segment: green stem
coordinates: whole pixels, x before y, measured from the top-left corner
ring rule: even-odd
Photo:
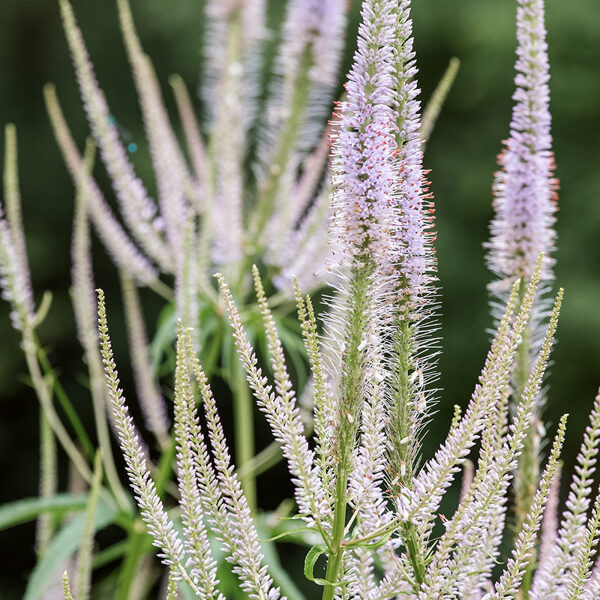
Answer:
[[[95,452],[94,447],[73,406],[48,359],[45,351],[36,340],[37,350],[37,358],[44,374],[52,383],[52,390],[65,414],[70,424],[73,428],[79,442],[90,460],[94,458]]]
[[[254,418],[252,397],[245,376],[245,371],[236,359],[232,363],[232,371],[231,386],[233,393],[234,423],[235,431],[236,465],[239,470],[240,482],[252,512],[256,511],[256,476],[252,469],[244,467],[253,460],[255,444],[254,439]]]
[[[348,477],[347,472],[339,471],[336,482],[336,499],[334,509],[334,520],[332,534],[331,544],[332,552],[329,554],[325,580],[329,583],[325,585],[323,592],[322,600],[333,600],[341,566],[344,548],[342,544],[345,530],[345,525],[347,504],[346,489]]]
[[[56,443],[52,429],[43,411],[40,415],[40,497],[45,498],[50,498],[56,493],[57,485]],[[37,552],[39,556],[43,556],[51,540],[53,533],[53,515],[49,513],[43,513],[38,517],[37,524]]]
[[[104,397],[104,388],[103,383],[100,392],[92,393],[94,416],[99,444],[102,451],[102,457],[106,478],[110,488],[118,502],[120,508],[127,512],[130,508],[129,498],[121,483],[115,464],[110,441],[104,403],[100,404],[98,400]],[[50,363],[44,350],[36,339],[37,351],[37,358],[42,369],[46,376],[51,382],[50,386],[59,401],[76,433],[78,439],[82,445],[88,457],[93,458],[95,454],[92,444],[67,395],[59,381]],[[96,370],[95,378],[90,372],[93,387],[95,379],[104,380],[101,365]],[[90,361],[90,371],[93,367],[93,361]]]
[[[365,356],[360,348],[366,332],[365,316],[368,303],[368,293],[372,268],[368,265],[356,270],[351,286],[349,300],[351,304],[345,341],[346,349],[342,358],[343,370],[341,384],[341,401],[337,418],[337,445],[335,449],[338,461],[336,477],[336,486],[334,510],[334,517],[327,568],[325,578],[326,583],[323,591],[322,600],[333,600],[339,583],[343,554],[345,548],[344,541],[347,507],[347,486],[352,455],[355,445],[363,398],[363,384]]]
[[[419,454],[418,428],[422,412],[426,411],[425,402],[424,393],[423,374],[419,367],[415,354],[414,329],[410,307],[405,305],[400,307],[398,324],[393,352],[393,409],[390,416],[391,459],[390,464],[396,466],[397,472],[390,473],[392,493],[399,494],[405,486],[411,486],[417,466],[416,462]],[[423,581],[425,573],[425,565],[421,550],[418,532],[413,524],[405,523],[402,529],[403,540],[414,574],[416,583],[420,585]]]
[[[142,557],[148,549],[149,543],[149,538],[142,521],[138,518],[132,524],[127,543],[127,550],[119,574],[119,579],[115,596],[115,600],[129,600],[131,587],[137,570]]]
[[[239,477],[244,477],[251,474],[255,477],[265,472],[278,463],[284,458],[279,443],[274,441],[258,453],[249,461],[244,464],[243,468],[238,468],[237,472]]]
[[[161,498],[168,483],[169,483],[173,468],[173,464],[176,452],[176,447],[175,440],[171,438],[170,443],[162,453],[159,460],[157,474],[155,478],[157,493]]]
[[[174,299],[174,294],[172,289],[166,284],[157,278],[157,279],[149,283],[148,287],[168,302],[172,302]]]
[[[539,419],[539,407],[534,405],[532,409],[532,419],[525,438],[523,449],[518,461],[517,474],[515,480],[516,485],[515,494],[515,511],[517,520],[515,534],[516,536],[520,532],[527,517],[537,489],[540,468],[538,451],[535,440],[537,423]],[[517,352],[514,370],[514,380],[515,386],[513,402],[515,406],[522,401],[523,394],[526,388],[532,366],[531,347],[532,332],[529,325],[525,330]],[[522,581],[521,594],[523,599],[528,598],[533,572],[537,561],[533,559],[529,564]],[[519,307],[525,298],[527,288],[527,283],[523,277],[519,289]]]
[[[24,331],[23,344],[26,361],[35,391],[43,410],[44,414],[56,436],[75,467],[88,484],[92,483],[93,477],[92,473],[84,458],[74,444],[61,422],[54,408],[49,387],[42,374],[37,358],[35,338],[31,330]]]
[[[416,527],[413,523],[405,523],[402,536],[413,570],[417,591],[425,579],[425,564],[422,556],[420,550],[419,538]]]
[[[415,437],[416,424],[419,418],[419,400],[418,395],[422,387],[419,383],[423,376],[418,369],[415,359],[414,352],[413,328],[410,319],[410,311],[405,307],[400,315],[404,318],[399,320],[394,344],[392,361],[393,379],[393,409],[390,415],[391,458],[390,464],[395,466],[397,471],[390,473],[393,493],[398,493],[406,486],[411,485],[413,479],[416,459],[418,452],[418,441]]]

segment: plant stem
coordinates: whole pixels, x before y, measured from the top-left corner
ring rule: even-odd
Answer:
[[[45,377],[52,381],[52,390],[65,413],[70,424],[73,428],[77,436],[79,442],[90,460],[94,458],[95,452],[94,447],[72,404],[54,371],[47,357],[45,350],[37,342],[37,358]]]
[[[23,333],[23,345],[26,361],[35,391],[42,408],[43,413],[56,437],[74,466],[87,483],[91,485],[93,478],[93,474],[86,461],[71,439],[54,408],[52,401],[51,388],[43,376],[37,356],[38,346],[33,331],[28,327]],[[113,496],[108,493],[106,489],[102,488],[99,493],[110,508],[116,506]]]
[[[26,361],[33,385],[43,410],[44,414],[56,436],[59,441],[72,462],[86,482],[91,485],[93,479],[93,475],[85,460],[69,436],[61,422],[54,408],[49,387],[42,374],[36,355],[36,343],[32,330],[25,330],[23,338],[23,344]]]
[[[342,359],[341,400],[337,417],[337,446],[335,450],[337,454],[336,485],[333,526],[325,580],[329,582],[324,587],[322,600],[333,600],[340,576],[344,547],[343,540],[345,532],[347,505],[347,486],[352,456],[355,446],[363,399],[363,384],[365,356],[360,346],[366,332],[366,323],[365,318],[368,306],[368,294],[372,269],[370,265],[356,268],[350,289],[349,308],[344,355]]]
[[[50,498],[56,493],[57,483],[56,444],[52,429],[44,413],[40,413],[40,498]],[[37,550],[38,556],[43,556],[51,540],[53,533],[53,515],[50,513],[42,513],[37,520],[36,534],[37,540]]]
[[[336,483],[336,498],[334,510],[334,519],[331,544],[333,552],[329,554],[325,580],[329,583],[325,585],[323,592],[322,600],[333,600],[338,579],[344,549],[342,543],[345,529],[346,511],[347,504],[346,491],[348,476],[347,472],[339,471]]]
[[[518,461],[517,473],[515,479],[515,510],[517,521],[514,535],[518,535],[522,528],[531,506],[537,489],[540,466],[538,448],[535,438],[537,434],[536,428],[540,417],[540,409],[536,402],[532,408],[531,421],[524,442],[523,449]],[[521,402],[532,366],[531,345],[532,333],[530,324],[523,332],[522,340],[517,351],[516,361],[514,371],[514,396],[513,401],[515,406]],[[536,562],[535,557],[529,563],[522,581],[521,590],[521,597],[525,600],[529,597],[529,591]],[[523,277],[519,289],[519,307],[524,300],[527,288],[527,283]]]
[[[115,600],[129,600],[131,587],[142,556],[146,553],[151,546],[150,539],[145,530],[144,522],[138,518],[132,524],[127,543],[127,550],[119,574],[119,579],[115,596]]]
[[[423,380],[424,376],[419,367],[415,354],[414,328],[411,311],[408,305],[404,305],[399,309],[396,334],[393,347],[392,366],[393,404],[390,416],[391,459],[390,464],[395,466],[398,471],[390,473],[392,493],[399,494],[405,486],[411,487],[417,465],[416,464],[420,450],[418,434],[419,422],[426,411]],[[408,521],[402,528],[402,538],[418,585],[422,584],[425,573],[425,566],[420,547],[418,534],[414,525]]]
[[[232,369],[231,388],[233,392],[233,401],[235,434],[236,464],[238,469],[241,484],[251,510],[255,513],[256,507],[256,476],[253,470],[244,467],[254,459],[254,418],[252,397],[245,376],[245,372],[237,360],[232,360]]]

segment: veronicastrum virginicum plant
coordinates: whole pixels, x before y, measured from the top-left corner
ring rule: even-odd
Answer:
[[[563,417],[542,469],[541,389],[555,332],[563,291],[549,304],[554,210],[543,0],[518,0],[517,89],[511,131],[495,187],[497,215],[492,226],[490,264],[501,280],[492,286],[501,307],[494,339],[475,391],[463,415],[457,409],[446,438],[432,459],[421,464],[421,439],[435,395],[436,305],[433,211],[422,164],[423,143],[431,124],[421,124],[409,0],[364,0],[355,59],[335,118],[324,135],[321,124],[328,111],[344,20],[344,2],[291,1],[259,144],[256,185],[245,192],[243,164],[260,92],[256,78],[264,29],[264,6],[259,0],[208,2],[212,54],[203,93],[211,112],[206,144],[181,79],[172,79],[188,146],[189,168],[171,130],[153,70],[137,39],[127,2],[118,0],[122,28],[138,92],[157,180],[158,208],[135,175],[93,72],[69,3],[61,0],[61,11],[95,141],[112,181],[127,231],[115,220],[92,177],[93,145],[81,156],[71,137],[51,86],[45,93],[57,138],[77,187],[73,242],[73,278],[76,321],[89,370],[100,450],[89,468],[95,451],[53,373],[34,333],[48,302],[35,311],[20,220],[14,127],[6,128],[5,215],[0,215],[0,259],[3,291],[13,308],[13,324],[21,332],[28,367],[43,410],[40,496],[37,546],[46,571],[72,537],[81,539],[73,596],[66,573],[63,581],[65,598],[89,598],[94,531],[105,523],[122,522],[130,534],[126,549],[106,551],[124,558],[116,595],[125,598],[152,584],[141,521],[132,521],[131,505],[114,466],[104,406],[107,399],[142,519],[168,570],[165,598],[182,593],[198,598],[303,596],[281,570],[270,543],[261,542],[264,520],[254,511],[254,493],[247,469],[235,472],[205,367],[203,303],[226,310],[241,368],[229,365],[238,421],[247,425],[250,389],[287,461],[303,526],[296,534],[311,545],[305,561],[305,577],[322,586],[322,598],[596,598],[600,591],[600,570],[592,567],[600,520],[599,500],[590,514],[592,478],[600,439],[600,396],[596,401],[562,518],[558,519],[559,455],[566,429]],[[164,454],[155,468],[127,410],[112,354],[103,292],[99,292],[97,332],[88,218],[92,222],[122,273],[123,294],[142,413]],[[173,300],[179,326],[175,356],[173,443],[168,415],[153,373],[136,284],[145,285]],[[312,442],[286,361],[282,323],[274,316],[291,298],[293,273],[300,328],[311,370]],[[90,488],[85,513],[56,534],[49,512],[81,507],[82,499],[55,496],[55,437]],[[321,336],[311,298],[300,291],[313,288],[312,272],[327,263],[336,289]],[[498,569],[509,489],[513,478],[517,515],[511,555]],[[461,499],[451,518],[439,515],[441,500],[462,467]],[[264,375],[252,344],[261,321],[273,383]],[[253,452],[247,430],[237,429],[238,466],[248,462]],[[72,442],[53,405],[53,394],[62,402],[81,447]],[[453,64],[427,114],[431,122],[456,68]],[[274,283],[281,291],[269,299],[253,261],[267,268],[269,291]],[[332,179],[325,178],[329,135],[333,142]],[[223,580],[222,557],[230,562],[237,581]],[[178,488],[168,487],[174,453]],[[39,573],[34,573],[27,598],[40,589]],[[177,509],[168,509],[167,491],[179,501]],[[173,277],[174,294],[158,276]],[[209,275],[221,269],[216,290]],[[466,459],[478,442],[477,461]],[[435,528],[438,515],[445,522],[441,532]],[[329,246],[323,243],[329,215]]]
[[[567,419],[561,419],[548,459],[519,519],[512,552],[500,575],[492,576],[502,537],[508,490],[521,457],[530,450],[531,426],[538,421],[539,396],[550,353],[562,299],[562,289],[557,295],[541,340],[535,346],[528,342],[533,327],[540,327],[539,288],[548,275],[543,252],[532,267],[513,280],[478,384],[464,414],[456,413],[445,441],[431,460],[419,466],[421,428],[431,405],[430,382],[435,365],[435,342],[432,337],[435,292],[430,207],[423,171],[409,1],[367,0],[363,5],[357,50],[334,134],[332,242],[338,285],[326,338],[319,340],[311,299],[296,292],[299,315],[313,374],[314,450],[307,443],[281,343],[258,272],[254,267],[255,288],[265,327],[275,383],[263,376],[224,275],[217,275],[238,352],[253,393],[287,459],[295,489],[299,516],[322,540],[307,553],[305,575],[323,586],[322,598],[505,598],[540,593],[529,589],[538,532],[548,500],[537,580],[560,597],[593,599],[599,578],[590,569],[599,532],[600,506],[597,499],[589,521],[585,518],[600,430],[597,405],[578,460],[578,470],[560,530],[556,532],[558,461]],[[175,422],[183,542],[157,495],[119,385],[108,333],[103,293],[99,293],[99,326],[108,386],[128,470],[144,520],[170,571],[173,595],[176,582],[183,581],[200,597],[221,597],[206,531],[212,529],[230,558],[242,588],[254,598],[276,598],[280,595],[261,553],[248,504],[231,465],[216,407],[189,332],[180,324],[177,348]],[[475,470],[465,469],[460,503],[439,537],[433,530],[442,497],[479,438],[480,450]],[[519,56],[527,52],[524,28],[543,38],[543,5],[523,0],[518,12]],[[514,372],[524,368],[523,346],[535,354],[520,388]],[[193,378],[200,393],[207,432],[202,431],[195,406]],[[520,188],[541,175],[523,161]],[[510,187],[514,176],[507,158],[499,194]],[[327,564],[324,578],[315,578],[315,567],[324,555]],[[530,143],[526,148],[547,158],[549,149]],[[528,126],[513,122],[512,140]],[[506,197],[499,195],[498,205],[508,211]],[[509,410],[510,393],[516,395],[515,409]]]
[[[220,300],[209,275],[218,268],[225,273],[242,308],[242,315],[253,339],[263,335],[246,273],[255,260],[267,266],[269,305],[276,308],[277,325],[300,380],[304,366],[298,348],[302,346],[300,328],[286,314],[292,306],[291,274],[309,291],[319,284],[313,273],[323,270],[329,250],[326,240],[332,185],[326,176],[331,128],[325,125],[334,89],[347,7],[341,0],[289,2],[279,53],[268,84],[265,117],[258,118],[262,49],[266,36],[263,2],[207,2],[207,77],[202,90],[209,116],[201,124],[206,135],[201,135],[193,107],[181,78],[171,78],[187,145],[189,167],[172,131],[153,69],[138,40],[127,1],[117,2],[127,53],[134,76],[156,176],[157,206],[135,173],[117,125],[98,84],[68,0],[59,3],[93,137],[82,157],[71,135],[52,86],[45,87],[46,102],[58,143],[77,188],[72,245],[72,292],[76,323],[89,373],[97,437],[103,469],[92,470],[94,448],[34,333],[49,308],[49,294],[35,313],[20,216],[14,127],[7,127],[5,182],[6,213],[2,260],[4,295],[13,305],[13,323],[21,333],[30,374],[42,407],[40,501],[30,512],[60,511],[81,506],[81,498],[56,496],[56,440],[66,452],[77,475],[91,486],[98,472],[103,484],[96,490],[102,502],[96,520],[116,519],[130,535],[126,549],[109,549],[106,557],[126,555],[117,590],[125,598],[148,574],[137,565],[147,551],[112,456],[110,429],[117,431],[111,410],[106,421],[106,400],[94,313],[96,309],[90,235],[91,223],[119,269],[133,367],[145,428],[154,435],[161,456],[157,470],[159,494],[170,486],[169,477],[175,446],[171,440],[169,413],[157,380],[162,353],[169,353],[177,316],[188,327],[203,323],[194,340],[209,374],[214,372],[221,346],[231,342],[222,329]],[[243,372],[225,349],[221,358],[223,375],[234,389],[237,462],[250,506],[255,508],[253,475],[277,459],[279,448],[275,443],[253,458],[252,406]],[[28,598],[45,587],[41,574],[60,556],[55,518],[45,513],[39,518],[37,550],[40,561],[28,588]],[[150,349],[137,286],[147,286],[167,299],[167,315]],[[125,226],[116,219],[92,175],[96,146],[109,174]],[[458,66],[455,59],[431,100],[421,134],[427,139]],[[85,594],[89,563],[82,554],[77,582],[78,598]],[[252,179],[244,170],[255,137],[259,139]],[[53,403],[56,397],[68,422],[65,428]],[[89,547],[93,529],[90,524],[81,545]],[[86,523],[94,521],[95,510],[90,509]],[[78,538],[76,521],[69,534]]]

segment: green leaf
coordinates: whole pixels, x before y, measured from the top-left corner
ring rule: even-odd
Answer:
[[[84,528],[85,514],[79,514],[56,535],[42,558],[36,565],[32,573],[25,593],[24,600],[39,600],[43,595],[49,584],[57,575],[67,559],[77,551],[81,544]],[[95,517],[93,529],[97,531],[112,523],[118,515],[118,509],[109,507],[104,502],[100,502]]]
[[[86,506],[89,495],[59,494],[49,498],[29,498],[12,502],[0,507],[0,531],[36,519],[38,515],[48,512],[61,516],[60,515],[68,511],[76,511],[83,510]]]
[[[311,548],[306,556],[304,568],[304,574],[308,580],[322,586],[343,586],[347,584],[347,582],[341,581],[330,582],[325,579],[314,577],[314,565],[321,555],[326,554],[327,550],[325,546],[321,545],[316,545]]]
[[[324,585],[328,582],[322,579],[314,577],[314,567],[317,561],[321,555],[325,554],[327,550],[325,546],[321,545],[316,545],[311,548],[308,553],[305,559],[304,570],[304,574],[307,579],[320,585]]]
[[[121,558],[125,553],[127,551],[128,545],[127,541],[120,541],[99,552],[93,557],[92,562],[93,569],[97,569],[117,560]]]

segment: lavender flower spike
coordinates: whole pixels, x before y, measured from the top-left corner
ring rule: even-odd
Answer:
[[[395,13],[396,2],[388,0],[374,1],[363,3],[363,20],[359,29],[357,50],[347,84],[347,100],[342,104],[339,130],[334,147],[334,169],[341,174],[334,177],[337,190],[333,199],[334,216],[331,235],[334,245],[339,247],[342,252],[341,262],[347,263],[347,259],[359,254],[363,258],[374,251],[377,243],[383,241],[383,231],[391,215],[390,208],[394,191],[394,175],[391,158],[396,148],[394,137],[394,115],[392,110],[393,96],[392,91]]]
[[[431,282],[435,268],[435,259],[432,248],[432,243],[435,236],[431,231],[433,223],[433,207],[430,201],[431,196],[427,192],[423,161],[421,131],[420,102],[417,98],[420,91],[416,79],[417,70],[413,48],[412,23],[410,16],[410,0],[402,0],[397,9],[397,25],[396,50],[394,60],[395,89],[394,108],[396,113],[397,127],[396,137],[398,149],[400,183],[397,206],[400,222],[397,226],[398,247],[399,255],[397,259],[401,273],[408,283],[408,291],[413,301],[427,294],[427,284]]]
[[[519,277],[529,278],[533,273],[538,256],[543,252],[545,256],[542,280],[551,280],[553,260],[550,255],[554,249],[556,234],[553,228],[557,206],[556,200],[557,180],[553,178],[554,161],[551,146],[549,99],[549,72],[544,14],[544,0],[519,0],[517,15],[517,53],[514,104],[509,138],[505,143],[505,151],[498,157],[501,170],[497,173],[494,185],[496,215],[491,225],[491,239],[489,243],[488,265],[501,279],[490,286],[492,290],[500,291],[508,288],[513,280]]]

